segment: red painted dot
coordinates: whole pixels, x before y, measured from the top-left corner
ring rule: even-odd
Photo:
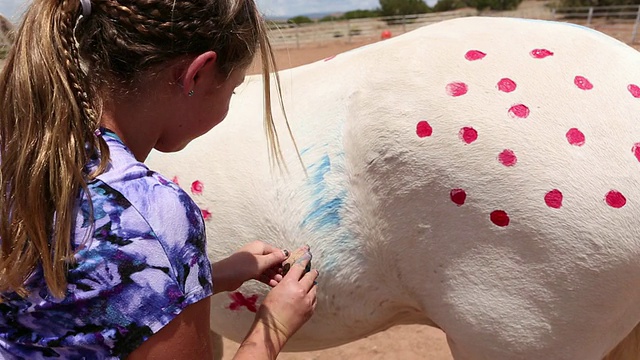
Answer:
[[[433,132],[432,128],[428,122],[423,120],[423,121],[418,122],[417,126],[416,127],[416,132],[418,136],[418,137],[422,138],[426,137],[431,136]]]
[[[212,213],[205,209],[201,209],[202,217],[203,215],[203,220],[205,220],[205,221],[210,219],[212,215]]]
[[[254,295],[246,297],[241,293],[236,291],[228,295],[232,301],[228,308],[231,310],[241,310],[242,307],[246,307],[250,312],[257,313],[257,305],[258,295]]]
[[[530,112],[529,108],[525,105],[521,104],[519,104],[512,106],[509,110],[509,114],[513,117],[523,118],[527,118],[530,114]]]
[[[472,61],[479,60],[485,57],[487,55],[486,54],[478,50],[469,50],[465,55],[465,59]]]
[[[544,198],[546,205],[552,208],[558,209],[562,207],[563,197],[563,195],[559,190],[555,189],[550,191],[546,194]]]
[[[576,76],[574,79],[574,84],[579,88],[583,90],[591,90],[593,87],[589,80],[582,76]]]
[[[203,183],[197,180],[193,182],[191,186],[191,192],[194,194],[201,194],[204,188],[204,187]]]
[[[466,192],[462,189],[452,189],[450,192],[450,197],[453,202],[459,206],[463,205],[465,203],[466,197]]]
[[[505,227],[509,225],[510,219],[508,215],[505,211],[501,210],[495,210],[490,214],[490,218],[492,222],[496,225],[501,227]]]
[[[325,62],[333,59],[338,55],[332,55],[334,56],[330,56],[324,59]]]
[[[500,91],[508,93],[514,91],[517,87],[516,83],[512,80],[508,78],[503,78],[498,82],[497,87]]]
[[[467,93],[468,91],[468,87],[465,83],[459,82],[451,82],[453,83],[449,83],[446,87],[446,90],[449,95],[455,97],[461,96]]]
[[[498,158],[499,162],[508,167],[516,165],[517,161],[517,158],[515,154],[512,150],[506,149],[505,148],[498,156]]]
[[[578,146],[583,146],[585,143],[585,136],[581,131],[576,128],[572,128],[566,133],[566,137],[568,141],[571,145]]]
[[[477,132],[474,128],[470,127],[462,127],[459,133],[459,138],[467,144],[470,144],[475,141],[476,141],[478,137],[478,133]]]
[[[535,49],[530,52],[531,56],[537,59],[541,59],[545,58],[549,56],[553,56],[555,54],[554,53],[546,49]]]
[[[639,143],[635,143],[633,147],[632,148],[632,152],[635,156],[638,161],[640,161],[640,141]]]
[[[631,93],[633,97],[638,98],[640,98],[640,88],[639,86],[634,84],[630,84],[627,88],[630,93]]]
[[[622,208],[626,203],[626,199],[623,194],[615,190],[611,190],[606,194],[605,199],[606,203],[610,206],[614,208]]]
[[[177,176],[175,176],[172,178],[172,182],[177,185],[179,185],[179,181]]]

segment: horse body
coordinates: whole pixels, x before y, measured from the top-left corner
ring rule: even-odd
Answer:
[[[305,168],[303,172],[279,115],[280,138],[289,172],[281,173],[270,167],[262,124],[261,83],[252,77],[233,100],[227,120],[177,154],[151,154],[149,166],[191,189],[206,218],[211,260],[219,260],[247,241],[260,239],[290,250],[309,243],[314,254],[313,265],[320,270],[317,314],[287,343],[287,351],[313,350],[344,344],[401,323],[420,323],[441,327],[446,333],[456,359],[600,359],[629,334],[640,321],[640,149],[640,56],[632,48],[594,31],[565,24],[511,19],[466,18],[439,23],[323,61],[280,73],[287,112]],[[269,289],[259,284],[247,283],[235,294],[218,294],[213,299],[212,330],[239,342],[252,322],[254,309]]]

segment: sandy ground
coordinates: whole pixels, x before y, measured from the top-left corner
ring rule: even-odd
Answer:
[[[324,59],[368,44],[376,40],[371,39],[365,39],[349,43],[341,41],[337,41],[333,43],[325,43],[317,46],[311,45],[301,48],[283,49],[274,49],[274,53],[278,69],[282,70],[295,67]],[[258,57],[249,69],[248,74],[256,74],[262,72],[259,63],[260,59]]]
[[[333,360],[338,359],[365,360],[401,359],[406,360],[453,360],[447,345],[444,333],[437,329],[426,326],[416,325],[403,325],[339,347],[318,351],[294,353],[281,353],[278,359],[285,360]],[[233,355],[238,347],[237,343],[224,339],[224,359],[232,359]]]

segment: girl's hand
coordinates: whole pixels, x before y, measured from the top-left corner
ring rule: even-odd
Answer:
[[[240,287],[245,281],[254,279],[264,283],[272,287],[276,286],[283,278],[282,273],[282,263],[289,255],[289,251],[279,249],[272,246],[261,241],[255,241],[246,245],[227,258],[213,264],[212,269],[214,293],[225,291],[234,291]]]
[[[316,280],[319,273],[315,268],[305,274],[305,269],[311,260],[311,254],[307,246],[305,255],[298,259],[279,283],[271,290],[262,303],[255,317],[254,328],[258,329],[262,326],[270,339],[275,340],[276,347],[281,349],[289,338],[311,317],[315,309],[317,301],[316,294],[317,289]]]

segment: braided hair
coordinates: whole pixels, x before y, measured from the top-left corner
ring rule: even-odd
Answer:
[[[37,266],[41,266],[48,289],[57,298],[66,294],[66,272],[73,263],[72,230],[75,201],[80,190],[87,190],[87,182],[105,170],[109,157],[109,151],[103,139],[93,133],[99,126],[102,103],[100,93],[103,89],[132,89],[142,77],[148,76],[171,60],[212,50],[217,52],[220,69],[229,76],[234,69],[249,65],[259,48],[261,54],[265,87],[265,121],[271,152],[281,156],[270,106],[270,73],[275,65],[264,22],[253,0],[91,0],[91,13],[84,17],[80,0],[35,0],[26,12],[0,77],[0,286],[0,293],[13,291],[25,297],[29,291],[24,285]],[[100,165],[91,175],[81,171],[92,157],[98,157]]]

